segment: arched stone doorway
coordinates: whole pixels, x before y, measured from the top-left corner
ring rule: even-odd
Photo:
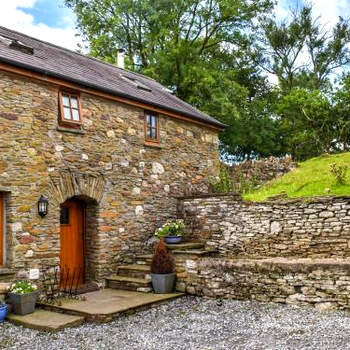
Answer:
[[[86,283],[98,280],[100,253],[101,245],[99,241],[98,222],[99,210],[104,193],[105,179],[100,175],[81,174],[68,171],[63,171],[58,174],[52,174],[50,177],[50,183],[45,195],[52,202],[52,207],[59,209],[60,224],[59,231],[68,237],[62,239],[59,236],[60,252],[59,256],[62,260],[61,267],[68,266],[76,267],[76,271],[83,270],[82,275],[79,279],[81,283]],[[65,225],[66,216],[69,210],[73,212],[74,224],[77,227],[61,227],[61,221]],[[61,250],[61,244],[68,246],[69,239],[68,238],[73,229],[75,235],[74,252],[72,253],[72,247],[67,248],[63,246],[63,256]],[[68,258],[69,253],[76,256],[73,258]]]
[[[95,280],[95,270],[94,266],[98,263],[97,259],[98,255],[96,251],[98,244],[98,204],[95,200],[85,196],[74,196],[60,205],[60,255],[61,283],[79,285],[85,284]]]

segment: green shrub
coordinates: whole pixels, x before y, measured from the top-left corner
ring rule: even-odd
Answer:
[[[337,184],[344,184],[345,182],[346,175],[348,168],[348,166],[346,165],[337,165],[336,163],[332,163],[331,165],[330,163],[329,169],[330,173],[334,176],[335,179]]]
[[[221,166],[220,164],[220,169],[219,174],[217,178],[211,178],[208,182],[209,188],[211,192],[218,193],[222,193],[233,192],[234,190],[234,185],[230,171],[228,170],[226,165],[222,164]]]
[[[151,273],[156,274],[169,274],[174,272],[175,270],[175,264],[174,259],[171,253],[170,253],[162,240],[159,240],[154,252],[151,265]]]

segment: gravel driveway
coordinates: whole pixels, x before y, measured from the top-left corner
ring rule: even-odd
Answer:
[[[7,323],[0,325],[0,349],[100,349],[126,350],[131,349],[159,349],[163,350],[198,349],[306,349],[350,349],[350,315],[345,313],[332,311],[323,312],[316,311],[310,308],[306,309],[283,305],[236,301],[223,301],[209,300],[193,297],[184,297],[170,302],[164,305],[126,317],[118,319],[112,323],[100,325],[87,324],[77,328],[67,329],[55,334],[49,334],[17,327]]]

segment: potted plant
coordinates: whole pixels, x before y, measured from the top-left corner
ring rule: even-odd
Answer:
[[[174,260],[170,252],[169,252],[162,239],[161,239],[156,246],[151,265],[151,275],[153,288],[156,293],[162,293],[160,294],[170,293],[173,291],[175,282],[175,265]]]
[[[38,296],[37,286],[29,281],[21,280],[13,283],[10,288],[9,296],[12,307],[12,311],[16,314],[23,315],[29,314],[34,312],[35,308],[36,301]]]
[[[0,323],[2,323],[7,315],[8,311],[8,308],[6,303],[0,302]]]
[[[165,242],[169,244],[173,244],[180,243],[182,240],[182,236],[184,228],[185,227],[183,219],[179,219],[173,222],[167,222],[161,227],[156,230],[155,235],[155,236],[159,238],[163,238]]]

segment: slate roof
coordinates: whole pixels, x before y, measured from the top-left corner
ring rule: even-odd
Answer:
[[[215,119],[191,106],[170,93],[160,84],[154,80],[145,76],[125,70],[104,62],[28,36],[23,34],[0,26],[0,62],[8,64],[72,82],[94,89],[130,99],[167,110],[185,116],[216,126],[221,128],[226,126]],[[10,40],[16,40],[28,47],[28,50],[19,48],[15,49],[9,46]],[[33,49],[32,53],[29,48]],[[9,43],[6,39],[10,39]]]

